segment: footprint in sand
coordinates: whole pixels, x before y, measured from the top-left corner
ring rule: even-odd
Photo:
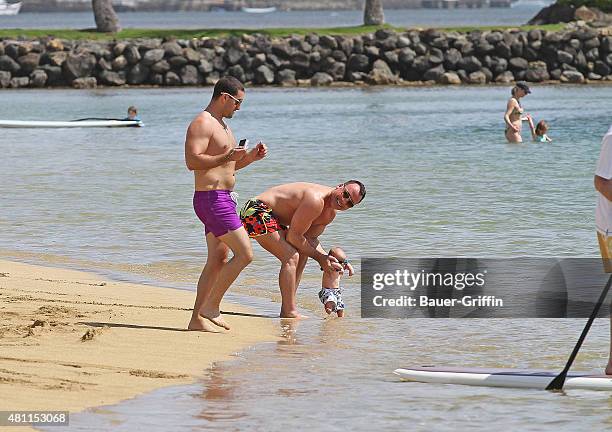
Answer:
[[[82,343],[83,342],[90,341],[97,337],[98,337],[105,331],[110,327],[107,326],[103,326],[105,327],[95,329],[91,328],[86,331],[81,338]]]

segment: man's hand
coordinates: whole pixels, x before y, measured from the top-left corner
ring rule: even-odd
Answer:
[[[323,271],[341,271],[343,267],[342,266],[335,257],[327,255],[326,255],[324,260],[319,261],[320,264]]]
[[[242,159],[246,156],[246,149],[238,147],[234,147],[236,148],[231,149],[226,156],[226,160],[229,161],[238,161]]]
[[[264,143],[260,142],[259,142],[252,151],[253,153],[253,160],[255,161],[263,159],[267,154],[267,147]]]
[[[259,142],[255,147],[247,151],[242,147],[235,147],[236,152],[240,151],[242,153],[247,156],[242,158],[236,163],[235,169],[238,170],[243,168],[249,165],[253,162],[263,159],[267,154],[267,147],[263,142]]]

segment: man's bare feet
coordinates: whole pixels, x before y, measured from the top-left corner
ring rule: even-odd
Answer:
[[[286,318],[301,319],[308,318],[307,316],[299,314],[297,311],[283,312],[281,309],[280,318]]]
[[[227,330],[230,330],[230,326],[227,323],[221,316],[220,312],[217,311],[212,313],[208,313],[201,310],[199,316],[211,322],[217,326],[221,327]]]
[[[192,317],[188,325],[188,330],[195,331],[203,331],[207,332],[220,333],[219,329],[215,326],[208,320],[198,316]]]

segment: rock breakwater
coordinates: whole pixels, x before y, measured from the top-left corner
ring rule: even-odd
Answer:
[[[596,81],[612,81],[612,31],[584,26],[556,32],[537,30],[474,31],[470,33],[445,32],[437,30],[411,30],[400,33],[385,29],[358,36],[334,36],[314,34],[276,38],[255,34],[247,34],[237,37],[182,40],[144,39],[99,42],[64,40],[48,38],[29,40],[0,39],[0,88],[47,87],[61,87],[90,88],[98,86],[150,85],[161,86],[188,86],[213,85],[220,76],[230,75],[253,85],[271,85],[288,86],[305,85],[320,86],[342,83],[381,85],[417,82],[444,84],[466,84],[509,83],[519,79],[531,82],[555,81],[573,83]]]

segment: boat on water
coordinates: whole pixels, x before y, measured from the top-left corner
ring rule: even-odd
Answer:
[[[21,8],[22,4],[22,2],[13,3],[9,3],[5,0],[0,0],[0,15],[17,15],[19,12]]]
[[[137,120],[102,119],[81,119],[83,120],[63,121],[31,121],[9,120],[0,120],[0,128],[84,128],[107,127],[144,127],[144,122]]]
[[[276,11],[276,7],[259,8],[255,8],[243,7],[240,9],[244,12],[249,13],[263,14],[261,13],[271,13]]]

